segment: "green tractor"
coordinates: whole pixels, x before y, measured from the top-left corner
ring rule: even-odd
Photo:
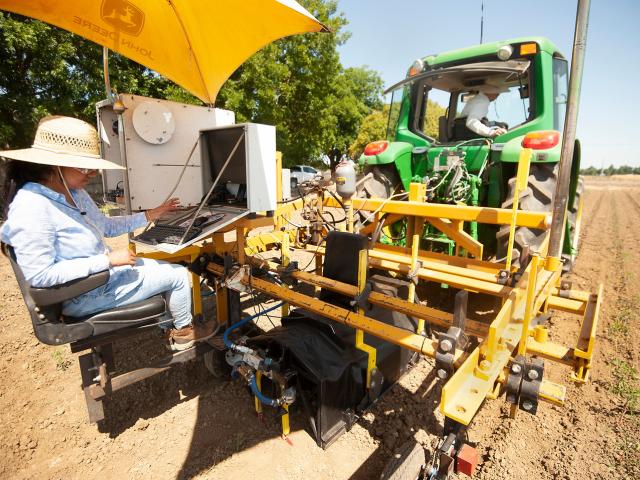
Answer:
[[[410,182],[426,183],[427,200],[431,202],[509,208],[513,205],[517,169],[521,150],[526,147],[533,149],[527,188],[519,194],[519,209],[550,212],[556,184],[568,94],[568,62],[551,42],[544,38],[521,38],[513,40],[490,43],[425,57],[413,63],[406,78],[388,89],[391,94],[386,140],[369,143],[359,161],[366,175],[359,185],[358,196],[387,198],[408,191]],[[579,177],[580,145],[576,139],[572,169],[563,254],[565,269],[569,269],[577,252],[581,207],[582,182]],[[466,225],[467,232],[483,243],[486,256],[501,261],[506,257],[510,226]],[[471,130],[464,115],[464,106],[488,87],[501,94],[490,104],[488,114],[480,122],[487,128],[501,128],[496,136],[483,136]],[[427,223],[423,232],[421,248],[453,254],[455,243]],[[521,227],[516,230],[513,257],[516,264],[526,245],[535,251],[544,238],[544,232]],[[399,221],[384,228],[379,241],[403,245],[405,240],[406,221]]]

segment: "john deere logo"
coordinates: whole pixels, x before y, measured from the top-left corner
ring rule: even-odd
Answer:
[[[135,36],[139,35],[144,25],[145,14],[142,10],[126,0],[103,0],[101,7],[101,18],[117,30],[130,35]]]

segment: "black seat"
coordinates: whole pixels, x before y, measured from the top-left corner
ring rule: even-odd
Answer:
[[[327,236],[324,262],[323,269],[323,276],[334,280],[356,286],[358,285],[358,277],[359,251],[368,249],[369,239],[363,235],[345,232],[331,231]],[[323,289],[319,293],[319,299],[341,307],[351,309],[351,302],[353,299],[342,294]]]
[[[109,276],[108,270],[48,288],[34,288],[27,283],[17,262],[12,246],[2,243],[2,251],[9,259],[25,302],[31,316],[34,332],[40,342],[50,345],[59,345],[89,339],[121,330],[137,327],[158,321],[168,310],[163,296],[159,295],[128,305],[82,317],[71,317],[62,315],[62,303],[107,283]]]

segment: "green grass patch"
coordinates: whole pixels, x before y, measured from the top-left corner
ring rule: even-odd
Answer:
[[[633,414],[637,413],[640,402],[640,387],[638,383],[639,376],[636,368],[627,362],[617,359],[613,361],[613,373],[615,380],[612,386],[612,392],[620,397],[624,403],[623,408],[625,412]]]
[[[61,349],[57,348],[52,351],[52,358],[54,361],[57,369],[62,371],[66,371],[67,369],[71,365],[71,361],[67,359]]]

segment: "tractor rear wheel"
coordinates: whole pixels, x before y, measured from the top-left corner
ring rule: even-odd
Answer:
[[[369,166],[365,168],[365,180],[360,182],[357,187],[356,198],[381,198],[386,199],[402,189],[402,185],[395,164]],[[367,220],[371,214],[369,211],[362,211],[356,216],[354,216],[354,220],[356,231],[363,226],[370,222]]]
[[[531,164],[528,180],[528,186],[524,191],[520,192],[518,209],[528,211],[551,211],[553,198],[557,181],[558,164],[541,164]],[[512,259],[513,266],[519,266],[520,255],[527,244],[532,252],[537,251],[545,236],[546,231],[524,227],[517,227],[515,232]],[[496,260],[500,262],[506,261],[509,239],[509,225],[503,225],[497,233],[497,247]],[[513,206],[516,182],[516,178],[512,177],[508,183],[508,194],[506,199],[502,204],[502,208],[511,209]]]
[[[573,204],[569,206],[567,214],[567,219],[569,223],[570,242],[572,251],[572,254],[563,254],[562,256],[564,260],[563,270],[568,273],[572,268],[579,248],[580,232],[582,221],[582,213],[584,200],[583,196],[584,188],[584,182],[582,177],[579,177]]]

